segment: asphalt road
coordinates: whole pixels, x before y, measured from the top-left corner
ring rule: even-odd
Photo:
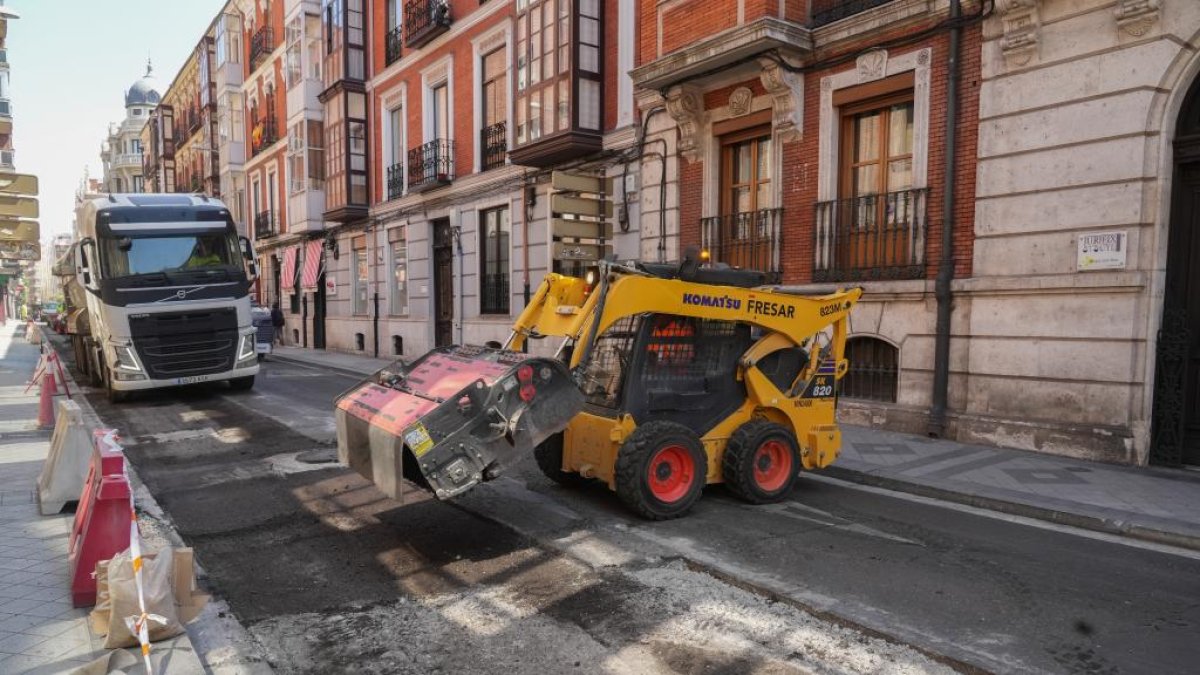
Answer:
[[[829,650],[849,659],[879,656],[879,645],[846,640],[789,647],[800,605],[991,672],[1193,673],[1200,655],[1200,561],[1197,556],[1146,547],[819,479],[803,479],[790,502],[751,508],[711,488],[689,518],[650,524],[630,517],[602,486],[566,491],[541,477],[532,462],[451,504],[434,501],[399,507],[348,470],[318,462],[334,441],[330,399],[355,380],[299,365],[268,361],[253,392],[239,394],[213,388],[168,392],[114,407],[90,395],[103,420],[124,430],[131,461],[204,565],[213,584],[283,670],[333,669],[366,650],[370,672],[418,672],[514,669],[518,672],[759,672],[850,671]],[[903,650],[882,656],[883,671],[921,672],[938,666]],[[765,636],[745,618],[786,610],[786,626]],[[697,569],[774,595],[762,605]],[[683,620],[707,594],[720,599],[716,618]],[[742,639],[747,645],[717,649],[721,639]]]

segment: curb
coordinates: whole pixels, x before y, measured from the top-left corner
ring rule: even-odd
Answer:
[[[250,649],[262,650],[217,593],[213,593],[202,614],[185,626],[185,632],[181,634],[187,641],[199,672],[226,675],[272,672],[264,655],[260,653],[250,653]],[[126,458],[124,464],[135,499],[137,510],[148,517],[149,521],[138,519],[173,547],[186,547],[186,543],[176,530],[172,521],[140,478],[133,463]],[[64,365],[64,376],[74,388],[72,400],[77,401],[85,422],[100,428],[106,424],[88,400],[86,394],[87,389],[76,382],[70,367]],[[207,583],[207,574],[199,563],[195,563],[197,584]],[[49,348],[61,353],[56,341],[48,337],[45,341]]]
[[[824,475],[850,482],[952,502],[992,511],[1029,518],[1170,546],[1200,551],[1200,536],[1164,530],[1132,522],[1050,508],[1027,503],[952,490],[891,477],[867,473],[834,465],[822,469]]]
[[[283,355],[276,353],[272,353],[267,360],[267,362],[274,360],[292,364],[305,366],[318,369],[332,371],[339,374],[359,379],[363,379],[371,375],[376,370],[363,371],[341,366],[324,364],[288,355]]]

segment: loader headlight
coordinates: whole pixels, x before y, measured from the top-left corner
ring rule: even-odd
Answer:
[[[256,337],[255,333],[248,333],[241,336],[239,344],[237,361],[239,366],[244,364],[243,362],[256,360],[255,341]]]

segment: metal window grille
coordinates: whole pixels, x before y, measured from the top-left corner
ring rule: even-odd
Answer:
[[[583,389],[589,403],[608,408],[614,408],[620,403],[620,392],[640,322],[640,317],[628,316],[617,321],[598,337],[594,345],[589,362],[585,364]]]
[[[507,150],[507,142],[506,121],[501,121],[481,129],[481,143],[482,167],[484,171],[503,166],[505,162]]]
[[[454,142],[446,139],[435,139],[408,151],[408,181],[410,189],[417,190],[450,183],[454,177]]]
[[[850,338],[846,345],[846,357],[849,362],[849,368],[842,381],[842,395],[848,398],[895,403],[897,399],[898,381],[898,348],[880,339],[862,336]]]
[[[400,162],[387,167],[387,192],[389,200],[396,199],[403,195],[403,166]]]
[[[510,292],[509,277],[508,273],[483,274],[483,281],[481,299],[481,313],[490,314],[509,314],[509,304]]]
[[[386,36],[385,51],[386,64],[389,65],[398,60],[401,56],[403,27],[397,26],[388,32]]]
[[[868,10],[892,1],[893,0],[816,0],[812,7],[812,17],[808,25],[814,28],[828,24]]]
[[[733,322],[704,320],[671,315],[655,315],[646,346],[646,364],[642,374],[647,390],[705,391],[708,377],[719,373],[736,359],[734,347],[738,344],[737,324]]]
[[[878,280],[883,279],[919,279],[925,276],[925,254],[927,227],[926,216],[927,189],[921,188],[816,203],[814,232],[815,244],[814,281]]]
[[[780,282],[782,273],[780,252],[781,236],[782,208],[774,208],[701,219],[702,246],[710,253],[713,262],[726,263],[733,267],[766,272],[770,282]]]

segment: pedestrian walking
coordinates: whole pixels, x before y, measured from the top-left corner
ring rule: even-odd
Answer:
[[[281,345],[283,344],[283,329],[286,321],[277,301],[272,305],[271,314],[271,319],[275,334],[275,342]]]

